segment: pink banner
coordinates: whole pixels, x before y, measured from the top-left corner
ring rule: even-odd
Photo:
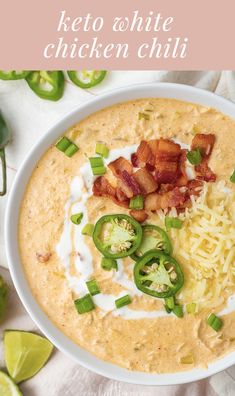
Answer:
[[[0,40],[1,57],[0,62],[0,69],[84,69],[172,69],[178,70],[189,69],[233,69],[235,65],[234,51],[235,23],[234,25],[235,2],[231,0],[218,1],[212,0],[144,0],[127,1],[87,0],[36,1],[23,0],[15,2],[4,2],[1,7]]]

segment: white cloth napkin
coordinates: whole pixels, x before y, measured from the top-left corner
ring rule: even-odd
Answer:
[[[0,107],[9,123],[13,134],[13,140],[6,150],[8,174],[8,190],[21,163],[30,148],[49,127],[66,113],[86,100],[111,89],[136,83],[163,81],[188,84],[209,90],[235,101],[235,72],[227,71],[222,72],[212,71],[191,71],[177,72],[155,71],[114,71],[109,73],[105,81],[100,85],[90,90],[82,90],[67,81],[64,97],[57,103],[42,100],[33,94],[24,81],[10,82],[0,81]],[[195,382],[188,385],[160,387],[146,387],[127,384],[105,378],[91,372],[75,363],[57,350],[46,366],[35,377],[20,386],[25,396],[155,396],[235,396],[235,366],[206,380]],[[1,269],[0,273],[7,279],[11,287],[10,299],[7,318],[0,328],[0,335],[4,329],[38,330],[35,325],[25,311],[21,304],[10,279],[9,272],[5,269]],[[0,199],[0,266],[7,267],[4,246],[3,225],[5,208],[8,195]],[[0,348],[0,363],[3,367],[3,352]]]

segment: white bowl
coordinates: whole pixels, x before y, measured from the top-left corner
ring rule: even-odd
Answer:
[[[30,176],[37,162],[51,144],[70,127],[92,113],[116,103],[141,98],[149,98],[154,97],[171,98],[200,104],[206,106],[215,108],[235,119],[235,105],[221,97],[203,90],[188,86],[168,83],[153,83],[136,85],[111,91],[87,102],[66,116],[47,132],[31,150],[18,172],[9,197],[6,215],[5,228],[6,247],[8,263],[13,281],[19,296],[27,311],[40,329],[56,347],[83,366],[99,374],[110,378],[135,384],[154,385],[165,385],[186,383],[210,376],[235,364],[235,352],[229,354],[223,358],[211,363],[207,369],[195,369],[183,372],[164,374],[149,374],[141,372],[129,371],[118,366],[101,360],[77,345],[60,331],[49,319],[42,310],[33,296],[24,274],[19,255],[17,236],[17,228],[20,204]]]

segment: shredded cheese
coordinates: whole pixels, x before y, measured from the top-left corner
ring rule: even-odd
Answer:
[[[199,305],[199,309],[209,309],[217,307],[225,303],[228,297],[235,293],[235,207],[234,202],[235,194],[227,190],[224,183],[220,181],[217,183],[205,183],[203,191],[199,198],[192,197],[192,207],[186,210],[185,214],[180,214],[180,218],[184,221],[183,228],[179,230],[171,229],[171,236],[174,246],[174,255],[181,264],[185,277],[185,284],[178,298],[182,304],[195,302]]]

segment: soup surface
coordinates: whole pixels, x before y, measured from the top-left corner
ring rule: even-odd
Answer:
[[[235,121],[213,109],[175,100],[152,98],[121,103],[93,114],[67,131],[65,135],[80,148],[70,159],[53,145],[39,161],[31,176],[22,202],[19,223],[19,246],[24,270],[33,294],[43,310],[59,329],[76,343],[98,357],[131,370],[162,373],[188,370],[194,367],[207,367],[208,363],[221,357],[235,349],[235,204],[234,199],[235,185],[229,180],[234,168]],[[183,286],[175,296],[175,302],[182,307],[184,317],[177,317],[173,312],[167,313],[165,309],[165,300],[145,293],[136,287],[133,272],[135,261],[129,257],[117,259],[118,269],[105,270],[101,265],[102,254],[96,247],[91,236],[81,234],[86,223],[95,224],[104,214],[130,214],[129,208],[118,204],[107,196],[94,196],[92,189],[95,181],[88,158],[95,156],[96,143],[100,142],[108,147],[109,155],[104,160],[110,182],[115,179],[106,165],[122,156],[130,162],[141,141],[164,138],[179,143],[182,148],[189,150],[194,137],[199,133],[215,135],[215,144],[208,163],[216,176],[216,181],[203,182],[201,191],[191,198],[191,204],[179,212],[174,208],[147,212],[146,224],[154,224],[165,230],[165,216],[176,218],[181,221],[181,228],[170,227],[168,233],[173,249],[172,255],[180,265],[184,276]],[[78,313],[73,302],[88,293],[86,282],[93,279],[98,285],[100,292],[92,297],[95,309],[83,314]],[[224,325],[216,332],[207,322],[207,317],[212,313],[219,317]],[[116,308],[115,300],[126,295],[130,296],[131,304]],[[80,224],[74,224],[71,220],[71,214],[83,214]],[[186,168],[187,174],[194,172],[194,166],[187,160]]]

